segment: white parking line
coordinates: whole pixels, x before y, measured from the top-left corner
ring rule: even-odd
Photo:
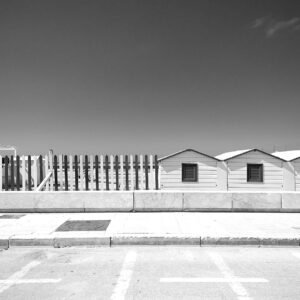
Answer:
[[[133,270],[134,265],[136,260],[136,252],[134,251],[129,251],[126,256],[119,276],[117,284],[111,297],[111,300],[120,300],[125,299],[125,296],[132,276]]]
[[[216,265],[221,272],[224,277],[194,277],[190,278],[184,277],[174,277],[160,278],[160,283],[228,283],[231,288],[236,295],[238,300],[250,300],[251,298],[246,290],[241,283],[267,283],[269,280],[262,278],[256,278],[250,277],[248,278],[236,277],[220,255],[216,253],[208,253],[208,254],[212,260]],[[188,259],[188,254],[187,257]]]
[[[240,281],[237,281],[236,278],[231,270],[220,255],[214,252],[207,253],[219,269],[223,275],[228,281],[229,285],[233,291],[238,297],[238,299],[242,300],[249,300],[251,299],[247,291],[243,286]],[[263,281],[266,282],[268,281]]]
[[[6,280],[0,280],[0,294],[12,286],[17,284],[32,283],[55,283],[61,281],[61,279],[20,279],[23,277],[33,268],[37,266],[42,262],[35,260],[29,263],[20,270],[15,273],[12,275]]]
[[[300,252],[292,252],[292,254],[296,257],[300,259]]]
[[[255,283],[266,283],[269,281],[263,278],[243,278],[237,277],[233,278],[215,277],[197,277],[191,278],[177,277],[173,277],[171,278],[162,278],[161,277],[160,282],[171,283],[229,283],[234,282]]]

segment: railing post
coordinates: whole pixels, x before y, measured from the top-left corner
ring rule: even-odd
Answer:
[[[39,184],[43,181],[43,158],[41,154],[39,157],[39,175],[40,179]]]
[[[159,173],[158,158],[156,154],[155,157],[155,189],[158,190],[159,188]]]
[[[149,188],[149,182],[148,167],[148,155],[145,155],[145,186],[147,191]]]
[[[85,155],[85,166],[84,164],[85,170],[85,190],[88,190],[89,189],[89,185],[88,180],[89,182],[88,169],[88,155]]]
[[[106,190],[109,190],[109,162],[108,155],[106,155],[105,158],[105,167],[106,183]]]
[[[76,155],[75,154],[74,161],[75,167],[74,165],[75,171],[74,169],[75,173],[74,171],[75,175],[75,190],[78,191],[78,156]]]
[[[126,155],[125,158],[125,180],[126,190],[129,190],[129,168],[128,155]]]
[[[14,191],[14,184],[15,186],[14,181],[14,157],[15,156],[11,155],[11,183],[10,181],[11,186],[11,190]]]
[[[135,155],[135,189],[138,190],[139,188],[139,179],[138,172],[139,174],[138,170],[139,172],[138,159],[138,155]]]
[[[32,190],[31,183],[31,155],[28,155],[28,163],[27,161],[28,165],[28,191],[31,191]]]
[[[65,177],[64,175],[65,179],[65,191],[68,191],[68,160],[67,155],[64,155],[64,173]]]
[[[20,189],[20,158],[18,154],[16,157],[16,186],[18,192]]]
[[[95,157],[95,174],[96,188],[97,192],[99,189],[99,159],[97,154]]]
[[[54,163],[53,167],[54,171],[54,187],[55,191],[58,191],[58,166],[57,155],[54,155]]]
[[[119,164],[118,155],[116,155],[115,158],[115,164],[116,180],[116,190],[119,190]]]

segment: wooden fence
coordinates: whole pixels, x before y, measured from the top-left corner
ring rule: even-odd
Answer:
[[[49,191],[73,191],[96,190],[150,190],[159,189],[159,169],[157,155],[104,155],[55,155],[35,156],[27,155],[29,156],[10,156],[0,157],[2,164],[0,171],[0,191],[40,191],[44,190]]]

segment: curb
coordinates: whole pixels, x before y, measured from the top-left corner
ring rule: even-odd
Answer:
[[[5,239],[0,239],[0,249],[8,249],[14,247],[52,247],[56,248],[71,247],[104,247],[127,246],[195,246],[199,247],[222,246],[248,246],[263,247],[267,246],[274,247],[300,247],[300,238],[273,238],[223,237],[205,237],[175,236],[113,236],[111,237],[96,237],[92,238],[90,237],[46,238],[39,238],[35,239],[31,238]]]

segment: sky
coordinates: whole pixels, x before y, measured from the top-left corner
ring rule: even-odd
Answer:
[[[191,148],[212,155],[239,149],[258,148],[266,151],[300,149],[300,1],[286,0],[233,0],[157,1],[105,0],[89,1],[65,0],[31,1],[0,0],[0,145],[15,145],[19,154],[42,154],[53,148],[55,153],[74,154],[151,154],[165,155],[186,148]]]

